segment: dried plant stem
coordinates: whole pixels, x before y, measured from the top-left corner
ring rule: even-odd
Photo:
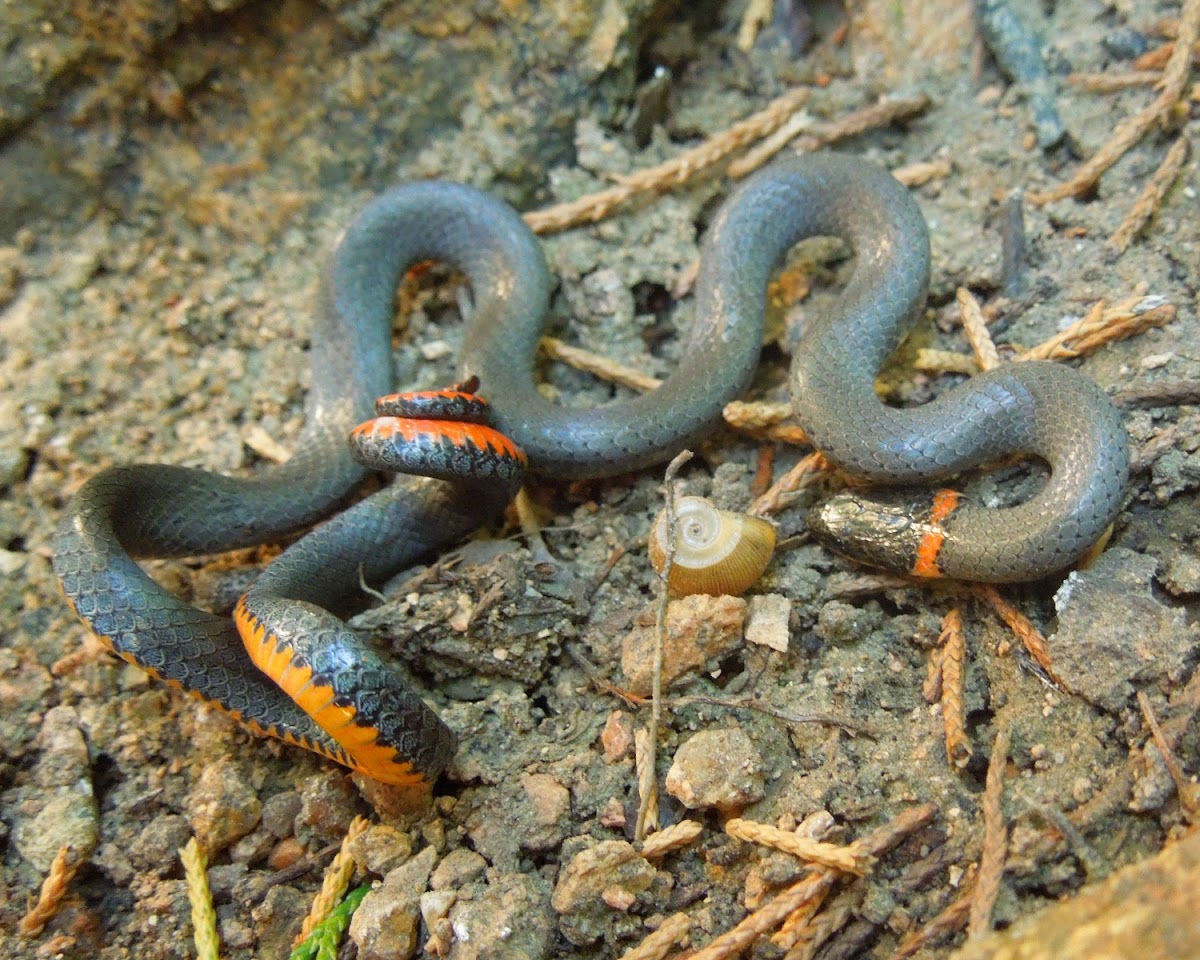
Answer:
[[[1189,822],[1196,823],[1200,818],[1200,785],[1191,782],[1184,773],[1158,722],[1150,703],[1144,692],[1139,690],[1137,696],[1140,708],[1166,768],[1176,788],[1182,810]]]
[[[1105,244],[1110,248],[1122,254],[1134,238],[1156,213],[1179,173],[1189,153],[1190,145],[1186,136],[1180,136],[1168,151],[1166,156],[1122,222]]]
[[[621,960],[662,960],[675,945],[681,942],[691,928],[691,920],[684,914],[678,913],[667,917],[657,929],[651,933],[639,944],[622,955]]]
[[[968,924],[968,939],[975,939],[988,932],[991,926],[991,914],[998,894],[1007,854],[1008,834],[1001,807],[1004,774],[1010,747],[1010,733],[1006,727],[997,732],[990,758],[982,804],[984,827],[983,846],[977,878],[971,897]]]
[[[72,847],[67,845],[61,847],[51,863],[48,873],[41,886],[38,898],[29,908],[19,923],[18,932],[24,937],[32,938],[40,934],[45,926],[57,913],[70,883],[81,864],[71,861]]]
[[[982,370],[990,370],[1000,365],[999,354],[988,330],[979,302],[969,290],[964,287],[959,287],[956,294],[962,325],[974,353],[977,365]]]
[[[973,752],[965,726],[965,628],[961,609],[955,606],[943,617],[941,637],[941,701],[947,758],[951,765],[959,769],[965,767]]]
[[[942,934],[961,929],[967,922],[971,904],[971,893],[969,892],[955,899],[935,917],[921,928],[908,935],[892,955],[890,960],[904,960],[917,952]]]
[[[914,97],[885,99],[832,121],[801,124],[797,121],[794,135],[806,131],[792,147],[797,153],[808,153],[833,143],[877,128],[906,120],[921,113],[928,108],[930,101],[927,96],[919,95]],[[787,139],[772,138],[770,133],[765,135],[764,143],[729,164],[728,173],[733,180],[743,178],[761,167],[786,145]]]
[[[1028,195],[1029,201],[1038,206],[1061,199],[1079,196],[1091,190],[1106,171],[1153,126],[1168,115],[1175,107],[1185,90],[1191,71],[1193,46],[1200,37],[1200,0],[1184,0],[1177,41],[1165,69],[1159,95],[1144,109],[1118,123],[1111,137],[1089,160],[1085,162],[1070,180],[1047,191]]]
[[[973,584],[972,588],[976,595],[988,602],[1002,619],[1021,641],[1033,659],[1055,683],[1061,686],[1061,682],[1054,670],[1051,656],[1046,640],[1028,618],[1007,601],[992,584]]]
[[[664,163],[632,174],[616,186],[582,197],[577,200],[526,214],[525,221],[538,234],[554,232],[585,223],[594,223],[604,219],[620,206],[639,196],[662,191],[687,182],[735,152],[773,132],[807,101],[810,91],[806,88],[796,88],[782,95],[761,111]]]
[[[823,865],[842,872],[861,876],[867,874],[874,865],[874,858],[868,855],[864,857],[860,851],[800,836],[795,833],[764,824],[735,817],[725,823],[725,830],[730,836],[776,849],[792,855],[807,862]]]
[[[690,955],[689,960],[724,960],[738,955],[761,937],[779,926],[790,915],[809,901],[824,896],[842,875],[838,870],[826,867],[819,867],[806,877],[785,890],[769,903],[752,913],[734,928],[717,937],[702,949]],[[883,826],[850,845],[867,855],[878,857],[897,844],[905,837],[930,822],[938,809],[930,803],[906,810]]]
[[[691,451],[683,450],[671,461],[664,473],[664,503],[666,519],[666,541],[663,566],[659,576],[652,686],[650,733],[644,772],[640,772],[639,783],[646,788],[642,793],[635,830],[635,840],[640,841],[645,837],[649,798],[654,785],[656,761],[656,743],[661,720],[663,651],[666,637],[669,596],[668,582],[677,547],[677,519],[675,511],[675,479],[679,471],[693,456]],[[647,785],[643,782],[647,779],[651,782]]]
[[[770,22],[773,12],[774,0],[749,0],[740,22],[737,39],[738,49],[744,53],[748,53],[753,47],[759,32],[764,25]]]
[[[350,854],[350,843],[368,828],[370,822],[362,816],[356,816],[347,829],[338,852],[326,868],[323,878],[321,889],[316,896],[294,942],[298,944],[307,937],[314,927],[326,919],[346,894],[355,870],[355,863]]]
[[[1116,92],[1134,87],[1155,85],[1162,80],[1162,70],[1138,70],[1119,73],[1070,73],[1066,79],[1067,83],[1089,92],[1100,93]]]
[[[592,374],[604,380],[622,385],[638,391],[648,392],[660,386],[662,381],[631,366],[622,364],[603,355],[587,349],[569,345],[559,339],[547,336],[542,338],[540,345],[543,352],[552,358],[566,363],[575,368]]]
[[[790,502],[796,492],[811,484],[816,478],[830,470],[830,466],[822,454],[815,452],[804,457],[764,494],[753,502],[747,511],[751,515],[766,516],[786,507]]]
[[[703,831],[703,825],[696,820],[684,820],[660,831],[650,834],[643,843],[641,853],[647,859],[662,856],[688,845],[695,841]]]
[[[216,916],[206,873],[207,859],[195,837],[192,837],[184,848],[178,852],[185,870],[187,894],[191,907],[194,940],[198,960],[218,960],[219,946],[216,923]]]
[[[827,940],[847,923],[850,917],[862,904],[864,891],[861,886],[843,892],[820,914],[794,926],[788,933],[786,946],[782,943],[776,944],[789,950],[782,960],[812,960]]]
[[[635,769],[639,799],[639,808],[638,819],[642,824],[643,834],[657,829],[659,821],[658,790],[655,774],[656,749],[656,739],[647,728],[640,728],[635,731]],[[638,698],[638,705],[645,704],[645,698]]]

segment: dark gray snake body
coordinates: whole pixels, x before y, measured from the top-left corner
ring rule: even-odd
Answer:
[[[475,304],[464,338],[464,369],[479,377],[499,428],[528,454],[530,470],[552,477],[595,477],[630,471],[665,458],[710,432],[724,405],[745,390],[757,362],[768,277],[786,250],[803,237],[829,233],[849,240],[859,260],[837,313],[821,319],[793,359],[792,386],[798,416],[820,450],[847,471],[884,483],[922,483],[1010,453],[1037,455],[1051,464],[1051,482],[1032,501],[1004,512],[966,506],[955,512],[941,555],[941,573],[970,579],[1011,580],[1035,578],[1073,562],[1110,523],[1121,503],[1128,463],[1123,429],[1114,408],[1093,384],[1072,371],[1047,364],[1014,364],[971,380],[918,410],[890,410],[874,397],[873,377],[922,308],[930,262],[925,223],[909,194],[883,172],[856,159],[828,156],[782,162],[750,179],[729,198],[705,237],[693,322],[677,369],[652,393],[594,410],[566,410],[537,393],[532,364],[552,284],[538,243],[513,210],[480,192],[447,183],[412,183],[379,196],[351,225],[333,255],[313,336],[313,377],[306,428],[293,461],[247,480],[157,464],[114,468],[97,475],[77,494],[54,539],[54,568],[78,614],[124,658],[227,709],[258,729],[308,747],[382,779],[408,784],[435,778],[453,754],[454,738],[433,712],[325,608],[364,579],[372,583],[465,534],[502,508],[512,489],[404,477],[321,526],[274,561],[240,605],[243,638],[230,619],[205,613],[166,593],[137,566],[132,556],[186,556],[270,541],[323,516],[365,473],[347,451],[346,436],[391,386],[390,333],[394,291],[404,271],[427,258],[451,263],[468,278]],[[266,657],[273,680],[249,664],[242,640]],[[343,719],[322,729],[308,715],[314,710]]]

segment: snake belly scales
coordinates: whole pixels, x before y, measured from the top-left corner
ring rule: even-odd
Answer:
[[[832,235],[848,241],[857,263],[835,310],[808,329],[791,365],[791,388],[798,420],[827,459],[848,472],[882,484],[922,484],[1013,453],[1048,462],[1051,478],[1029,501],[1002,511],[956,501],[945,517],[933,574],[989,581],[1031,580],[1070,565],[1101,535],[1119,510],[1128,474],[1127,440],[1118,413],[1099,388],[1073,370],[1044,362],[1014,363],[972,378],[917,409],[889,409],[874,394],[874,377],[922,310],[930,271],[926,222],[908,192],[883,171],[859,159],[828,154],[775,163],[733,191],[704,236],[693,320],[675,369],[654,392],[584,411],[556,406],[537,393],[533,360],[553,286],[538,242],[511,207],[470,187],[440,182],[409,183],[378,196],[351,224],[331,256],[312,337],[313,377],[297,453],[287,463],[241,479],[171,465],[121,465],[96,474],[75,496],[54,537],[54,569],[74,610],[120,657],[227,710],[256,731],[306,747],[385,782],[413,785],[435,779],[454,755],[455,735],[328,607],[365,582],[376,582],[467,534],[502,509],[516,487],[490,476],[453,482],[406,475],[317,527],[270,564],[238,605],[236,620],[199,610],[159,587],[132,558],[192,556],[268,542],[318,521],[362,479],[367,469],[348,453],[347,435],[391,386],[390,340],[394,294],[403,273],[424,260],[446,261],[467,277],[475,304],[464,333],[462,366],[492,402],[495,426],[525,453],[531,471],[550,478],[598,477],[632,471],[664,459],[710,432],[724,405],[743,393],[758,363],[768,278],[787,250],[806,236]],[[858,501],[813,524],[831,529],[863,509]],[[868,531],[866,553],[879,552],[878,537]]]

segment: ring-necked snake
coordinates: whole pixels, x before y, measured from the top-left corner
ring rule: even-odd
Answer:
[[[501,509],[519,482],[519,446],[533,471],[553,477],[593,477],[625,472],[659,460],[701,437],[747,384],[758,360],[768,277],[786,250],[804,237],[827,233],[849,240],[859,259],[838,311],[809,331],[792,364],[792,387],[799,418],[819,449],[847,470],[884,483],[921,482],[1016,452],[1048,460],[1052,479],[1030,502],[999,512],[941,501],[939,533],[909,518],[892,526],[918,528],[925,573],[989,580],[1026,580],[1065,566],[1085,551],[1115,516],[1127,478],[1126,440],[1118,415],[1101,391],[1075,372],[1045,363],[1015,364],[971,380],[918,410],[889,410],[873,394],[874,375],[922,308],[930,260],[926,227],[916,204],[891,177],[862,161],[827,155],[777,164],[747,181],[727,201],[705,235],[693,322],[675,370],[655,392],[593,410],[570,410],[550,404],[536,390],[532,364],[552,284],[538,242],[511,208],[469,187],[427,182],[398,187],[374,200],[349,227],[333,254],[312,339],[313,375],[305,429],[293,460],[248,480],[168,465],[138,465],[106,469],[82,487],[54,537],[54,568],[75,611],[123,658],[226,709],[258,731],[307,747],[383,781],[409,785],[435,779],[455,751],[452,732],[327,607],[366,581],[376,581],[467,533]],[[188,556],[267,542],[320,519],[366,472],[348,451],[346,436],[390,387],[390,330],[394,291],[404,271],[425,260],[447,261],[467,277],[475,303],[464,336],[463,369],[481,381],[500,435],[484,432],[471,396],[450,393],[435,410],[399,408],[401,418],[358,429],[368,448],[409,437],[421,448],[401,469],[433,459],[435,473],[478,478],[456,483],[406,475],[325,523],[281,554],[238,604],[234,621],[198,610],[161,589],[131,556]],[[875,521],[867,525],[870,554],[881,538]],[[903,534],[897,563],[911,569]],[[858,509],[841,506],[824,526]]]

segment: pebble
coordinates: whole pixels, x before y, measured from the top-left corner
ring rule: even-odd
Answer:
[[[1200,558],[1191,553],[1180,552],[1173,555],[1167,562],[1165,570],[1160,574],[1159,579],[1168,592],[1177,597],[1190,597],[1200,594]]]
[[[432,872],[430,887],[434,890],[457,890],[469,883],[482,877],[487,867],[487,861],[478,853],[466,847],[462,847],[449,852]]]
[[[288,790],[273,795],[263,802],[262,817],[262,826],[276,837],[281,839],[291,835],[294,828],[294,822],[302,807],[301,797],[296,791]]]
[[[454,941],[452,960],[539,960],[559,955],[553,948],[557,939],[555,918],[548,904],[549,894],[548,883],[538,874],[505,873],[494,876],[483,890],[469,900],[459,898],[451,909],[449,918]]]
[[[251,832],[259,824],[262,806],[244,768],[235,761],[223,759],[207,765],[187,799],[188,816],[194,833],[202,848],[210,855],[225,849]]]
[[[340,771],[328,770],[303,780],[300,788],[301,808],[294,821],[295,834],[306,844],[314,840],[320,845],[341,841],[358,810],[357,795],[346,777]]]
[[[631,717],[625,711],[615,710],[610,713],[601,734],[601,742],[605,762],[612,763],[627,756],[633,745],[634,737]]]
[[[403,865],[389,872],[381,885],[367,894],[352,919],[349,933],[358,948],[358,960],[408,960],[415,954],[420,942],[421,915],[420,898],[427,888],[437,854],[433,847],[426,847]]]
[[[575,945],[584,945],[595,941],[611,928],[610,920],[613,908],[608,904],[614,900],[631,905],[638,895],[649,889],[656,879],[657,871],[631,844],[623,840],[601,841],[577,853],[560,872],[551,900],[551,907],[564,919],[560,924],[560,931]]]
[[[736,727],[702,731],[693,736],[678,749],[666,778],[666,790],[689,809],[716,808],[724,813],[739,810],[763,798],[765,779],[763,760],[759,752],[745,732]]]
[[[267,865],[272,870],[281,870],[291,866],[299,860],[305,853],[305,847],[296,837],[288,837],[279,841],[268,856]]]
[[[663,688],[680,677],[703,669],[709,661],[720,657],[741,644],[747,604],[744,599],[726,596],[693,595],[670,603],[668,607],[666,635],[663,648]],[[634,628],[624,639],[622,653],[622,667],[628,689],[635,694],[647,695],[651,692],[656,628],[654,610],[650,609],[638,617]]]
[[[79,727],[79,716],[73,707],[59,706],[46,711],[39,735],[40,752],[31,777],[31,785],[5,795],[5,806],[14,812],[11,841],[21,856],[43,873],[47,871],[61,848],[73,846],[72,863],[87,860],[98,845],[100,837],[99,814],[93,788],[88,750]]]
[[[392,825],[378,824],[370,827],[352,839],[348,846],[350,855],[362,871],[380,876],[384,876],[407,861],[412,856],[413,842],[408,833],[399,830]]]
[[[286,884],[277,884],[270,887],[259,905],[251,909],[251,915],[257,925],[258,945],[256,956],[264,958],[284,958],[290,956],[295,938],[299,933],[304,918],[307,914],[311,903],[312,895],[303,893]]]
[[[874,606],[858,607],[835,599],[822,605],[815,631],[821,639],[834,644],[849,644],[862,640],[882,623],[883,613]]]
[[[526,828],[522,829],[521,849],[530,852],[541,852],[553,850],[560,846],[568,829],[571,806],[570,792],[558,779],[548,774],[535,773],[521,775],[521,785],[529,801],[526,806],[530,810]]]
[[[791,610],[791,600],[783,595],[775,594],[767,594],[749,597],[745,633],[748,642],[764,646],[782,653],[787,653],[789,640],[789,622]]]
[[[1185,611],[1164,604],[1154,594],[1150,585],[1158,564],[1154,558],[1123,548],[1109,548],[1090,569],[1073,571],[1053,598],[1058,615],[1058,628],[1050,643],[1054,653],[1054,668],[1068,690],[1093,704],[1108,710],[1121,710],[1133,692],[1133,683],[1178,676],[1200,641],[1200,627],[1188,623]]]
[[[191,829],[185,816],[172,813],[160,813],[145,826],[129,846],[129,855],[134,865],[140,869],[151,870],[164,874],[174,872],[178,864],[178,851],[187,844],[191,836]]]

